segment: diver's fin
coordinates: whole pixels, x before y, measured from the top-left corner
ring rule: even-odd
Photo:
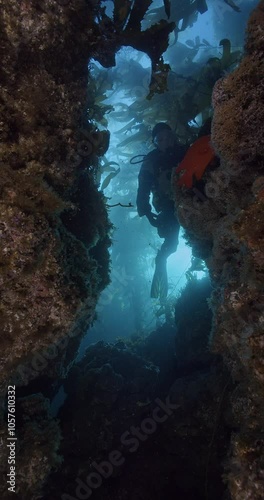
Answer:
[[[167,275],[166,266],[162,268],[159,268],[161,267],[156,268],[153,278],[151,288],[151,292],[150,294],[151,298],[158,298],[163,299],[167,297],[168,289],[168,280]]]

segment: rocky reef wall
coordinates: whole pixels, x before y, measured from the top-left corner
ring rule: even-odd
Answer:
[[[207,343],[210,315],[196,321],[202,328],[194,328],[186,318],[179,322],[180,335],[176,341],[177,367],[173,356],[167,361],[168,349],[174,342],[175,326],[171,327],[162,349],[153,349],[166,329],[156,332],[138,350],[121,343],[114,346],[100,344],[88,351],[86,358],[69,372],[65,385],[68,399],[60,411],[60,422],[51,417],[49,400],[64,377],[78,347],[79,339],[93,319],[98,294],[108,281],[109,221],[102,196],[98,193],[95,180],[98,157],[107,150],[109,135],[98,131],[87,119],[87,84],[89,77],[87,63],[91,53],[103,55],[107,43],[106,63],[111,63],[109,56],[124,42],[132,44],[130,37],[110,46],[113,29],[104,29],[105,39],[93,20],[93,8],[99,3],[95,0],[24,0],[20,2],[0,0],[1,18],[0,22],[1,88],[0,92],[1,216],[0,227],[1,345],[1,390],[4,395],[8,384],[17,386],[17,495],[24,500],[42,498],[57,499],[58,492],[75,495],[77,479],[92,471],[91,457],[101,460],[116,447],[121,433],[135,424],[146,424],[155,409],[152,399],[169,394],[177,404],[167,428],[157,428],[157,435],[132,456],[122,447],[127,466],[114,471],[112,482],[105,484],[93,495],[98,498],[146,498],[145,481],[156,475],[148,497],[169,495],[192,499],[216,498],[215,494],[241,500],[262,498],[264,489],[263,442],[263,244],[263,94],[264,5],[262,0],[249,22],[245,57],[237,70],[217,83],[213,97],[214,112],[212,141],[221,163],[206,173],[204,192],[176,190],[178,216],[196,255],[206,259],[214,289],[210,302],[213,318],[210,345],[216,356],[208,352]],[[6,499],[7,452],[3,453],[7,424],[1,411],[0,440],[0,497]],[[161,384],[156,367],[165,367]],[[222,481],[223,463],[225,467],[225,488]],[[225,369],[219,359],[219,353],[224,360]],[[190,484],[190,463],[192,468],[192,480]],[[99,39],[97,50],[95,32]],[[133,477],[140,477],[136,485]],[[179,301],[178,312],[183,309]]]
[[[99,293],[108,282],[108,253],[110,225],[102,195],[98,192],[94,177],[99,155],[106,151],[109,139],[108,132],[101,133],[88,122],[86,111],[88,72],[88,62],[93,36],[88,26],[92,23],[93,11],[84,0],[74,2],[30,0],[1,2],[0,41],[1,67],[0,112],[1,203],[0,208],[0,287],[1,299],[0,314],[1,330],[0,341],[1,363],[0,380],[1,394],[5,393],[8,385],[16,385],[17,390],[37,378],[48,377],[46,384],[52,393],[51,385],[63,375],[77,348],[80,339],[93,319]],[[17,430],[20,441],[18,452],[18,494],[31,499],[36,485],[41,486],[51,468],[59,462],[56,453],[59,442],[58,426],[49,415],[49,402],[42,395],[19,402]],[[7,460],[2,445],[6,438],[7,422],[2,421],[3,415],[1,411],[1,498],[7,494],[6,474]]]
[[[213,351],[221,354],[230,373],[230,383],[234,384],[231,401],[229,424],[234,428],[230,450],[230,458],[226,463],[226,479],[232,499],[262,498],[264,487],[264,438],[263,433],[264,413],[263,404],[264,382],[264,351],[263,332],[264,310],[263,281],[263,238],[264,178],[263,174],[264,116],[264,63],[263,54],[264,32],[264,4],[263,0],[249,18],[244,59],[233,73],[217,82],[213,92],[214,114],[212,128],[212,142],[221,164],[206,173],[203,191],[184,192],[176,188],[177,210],[181,224],[185,227],[187,238],[192,245],[196,254],[206,259],[214,289],[211,299],[213,318],[210,346]]]
[[[101,341],[89,347],[83,359],[72,367],[64,384],[67,397],[58,414],[62,436],[59,452],[63,461],[44,487],[44,498],[68,500],[75,500],[91,496],[97,500],[123,498],[149,500],[153,499],[175,498],[191,500],[222,499],[226,486],[222,481],[223,465],[230,437],[230,430],[225,421],[225,413],[229,403],[229,392],[227,388],[227,374],[223,368],[221,357],[209,352],[207,346],[212,314],[207,303],[211,290],[209,279],[191,281],[176,304],[176,329],[174,322],[164,324],[145,338],[137,336],[110,344]]]
[[[92,19],[91,9],[84,2],[28,1],[1,3],[1,81],[1,240],[1,388],[5,389],[5,380],[16,370],[16,383],[25,383],[35,377],[41,362],[50,374],[53,369],[59,372],[62,367],[68,340],[79,335],[78,321],[84,320],[88,326],[93,316],[98,293],[107,282],[107,248],[109,244],[108,231],[110,226],[102,197],[97,191],[92,172],[96,167],[96,153],[103,154],[107,148],[108,136],[95,130],[87,123],[86,108],[86,91],[88,78],[89,32],[87,25]],[[43,353],[47,347],[58,343],[51,352]],[[19,364],[27,365],[28,369],[17,369]],[[43,351],[39,359],[33,356]],[[83,200],[84,196],[87,202],[85,210]],[[60,355],[54,356],[56,348]]]

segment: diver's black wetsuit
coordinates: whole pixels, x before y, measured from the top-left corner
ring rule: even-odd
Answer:
[[[153,225],[157,226],[159,236],[165,239],[157,255],[156,262],[156,271],[161,267],[166,270],[166,263],[167,257],[176,251],[178,243],[178,236],[180,227],[174,209],[174,202],[172,198],[171,181],[171,175],[173,170],[183,158],[188,148],[185,146],[176,143],[174,147],[164,152],[157,149],[146,155],[141,167],[138,179],[137,206],[138,213],[140,217],[145,216],[150,217],[152,208],[150,202],[150,194],[153,194],[152,204],[158,213],[156,221]],[[164,284],[163,296],[167,296],[167,284]],[[152,286],[151,296],[156,297],[158,293],[154,291]]]

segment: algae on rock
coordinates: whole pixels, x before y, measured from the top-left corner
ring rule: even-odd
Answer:
[[[220,164],[217,170],[205,173],[205,192],[208,196],[200,199],[192,193],[177,191],[177,208],[180,220],[186,231],[187,238],[194,246],[197,254],[206,259],[214,289],[211,299],[213,322],[210,344],[212,350],[222,355],[235,387],[230,408],[232,415],[234,431],[230,449],[230,459],[226,461],[226,471],[225,478],[232,498],[241,500],[248,498],[261,499],[264,491],[264,437],[263,433],[264,413],[263,401],[264,379],[263,315],[264,309],[263,282],[263,241],[264,228],[263,221],[264,89],[263,85],[264,75],[263,45],[264,39],[264,3],[262,0],[249,18],[244,56],[239,66],[234,72],[218,81],[213,92],[214,114],[212,128],[212,143],[220,159]]]

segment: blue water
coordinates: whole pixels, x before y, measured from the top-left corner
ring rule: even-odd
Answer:
[[[157,319],[158,301],[149,298],[150,285],[154,269],[154,260],[156,253],[162,242],[156,233],[155,228],[150,227],[147,220],[140,220],[136,213],[135,202],[137,187],[137,177],[141,164],[130,165],[129,161],[134,155],[145,154],[151,150],[150,130],[153,125],[151,115],[144,123],[149,129],[149,136],[137,142],[132,142],[125,147],[117,146],[121,142],[139,132],[140,122],[131,123],[134,114],[130,115],[129,106],[144,102],[146,108],[152,104],[146,101],[151,71],[151,64],[148,56],[126,46],[116,55],[116,68],[104,70],[98,63],[94,62],[96,78],[101,75],[109,81],[104,89],[105,99],[101,104],[111,104],[114,108],[113,112],[106,115],[111,136],[110,146],[104,161],[116,162],[111,165],[121,170],[103,191],[109,204],[122,203],[134,205],[131,209],[118,207],[109,209],[109,216],[115,227],[112,237],[113,245],[111,250],[112,260],[111,284],[102,294],[97,307],[98,319],[89,331],[80,348],[80,354],[88,344],[101,339],[112,340],[118,337],[127,337],[136,332],[146,336],[155,326]],[[192,25],[178,35],[177,44],[173,33],[170,37],[170,47],[164,55],[164,61],[170,63],[173,71],[188,74],[188,67],[192,68],[193,74],[211,57],[221,58],[223,49],[219,45],[220,40],[224,38],[231,39],[232,51],[243,50],[245,30],[249,14],[258,2],[254,0],[236,0],[235,3],[242,11],[236,12],[222,0],[208,0],[208,12],[199,14],[197,20]],[[192,253],[191,248],[186,245],[181,232],[177,252],[169,257],[167,265],[169,280],[169,300],[175,300],[186,283],[186,272],[191,265]],[[189,50],[192,44],[199,48],[189,67],[183,56],[184,50]],[[111,16],[113,11],[113,2],[105,2],[107,15]],[[116,132],[130,123],[134,126],[121,135]],[[133,62],[138,64],[139,76],[135,79]],[[198,279],[205,276],[205,272],[198,271],[192,274]],[[163,6],[163,1],[155,1],[150,8]],[[100,187],[108,175],[109,171],[102,175]],[[143,25],[147,26],[149,22],[147,17]],[[106,126],[98,123],[98,127],[102,129]]]

